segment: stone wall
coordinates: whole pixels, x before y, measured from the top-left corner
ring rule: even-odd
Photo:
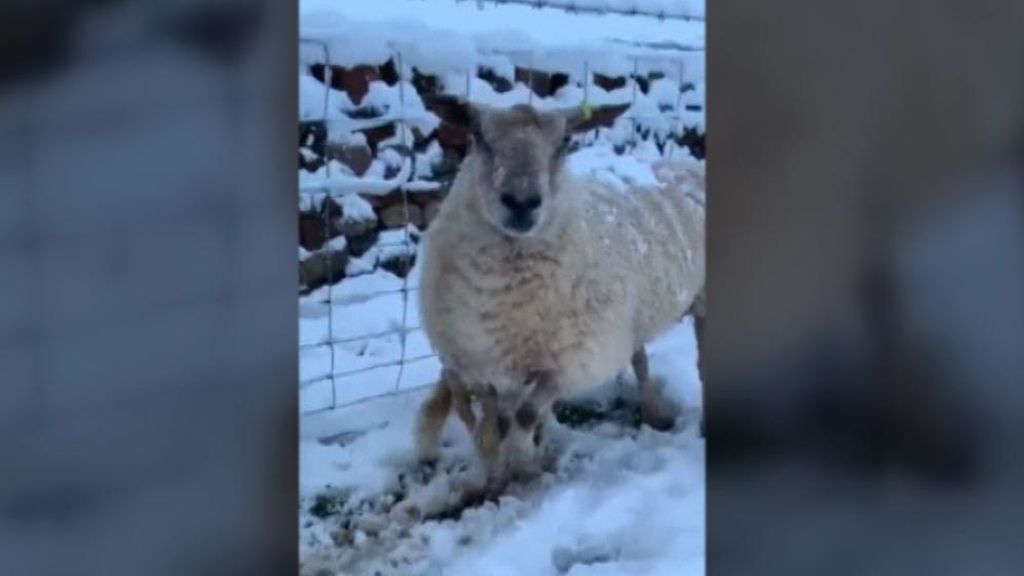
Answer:
[[[336,134],[337,121],[309,120],[299,121],[299,170],[308,174],[323,171],[327,163],[355,178],[395,179],[403,161],[412,161],[413,169],[408,181],[416,183],[412,191],[396,189],[386,193],[361,193],[339,200],[326,198],[299,204],[300,293],[306,293],[318,287],[381,268],[402,276],[412,267],[415,249],[401,249],[407,225],[414,242],[418,240],[418,232],[428,228],[468,147],[468,136],[461,128],[442,122],[429,132],[414,125],[407,134],[400,134],[395,122],[371,122],[388,116],[389,112],[382,103],[388,90],[398,90],[399,79],[393,59],[377,65],[331,66],[329,88],[343,103],[342,120],[356,127],[348,134]],[[479,67],[476,76],[501,95],[519,86],[530,89],[537,98],[551,98],[570,83],[570,75],[516,67],[513,73],[505,77],[491,68]],[[705,157],[703,126],[680,126],[678,130],[660,134],[642,125],[632,125],[635,139],[652,141],[661,149],[668,144],[685,147],[697,158]],[[417,95],[462,92],[457,85],[446,91],[442,78],[413,69],[411,80],[403,89],[413,88]],[[624,88],[629,82],[627,76],[613,77],[593,74],[593,84],[608,92]],[[638,93],[644,97],[664,74],[654,71],[635,78]],[[305,72],[317,82],[327,84],[327,66],[315,63]],[[668,98],[655,108],[666,114],[679,113]],[[686,111],[699,112],[703,103],[686,105]],[[619,153],[627,152],[628,144],[615,147]],[[684,93],[694,88],[683,83],[679,90]]]

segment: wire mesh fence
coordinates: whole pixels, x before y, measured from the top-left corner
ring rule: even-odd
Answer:
[[[360,282],[361,275],[339,281],[343,272],[332,269],[332,259],[327,258],[327,286],[302,298],[300,306],[300,393],[303,414],[322,411],[434,383],[441,367],[419,326],[417,265],[399,277],[390,276],[386,280],[362,282],[367,285],[348,290],[344,287]],[[678,53],[632,53],[624,46],[622,55],[632,60],[631,106],[623,116],[631,125],[627,149],[645,139],[643,127],[652,122],[668,122],[681,129],[688,120],[684,97],[685,59]],[[434,187],[434,182],[414,181],[411,163],[416,160],[413,154],[391,178],[361,178],[332,168],[328,161],[317,178],[302,178],[299,189],[300,205],[317,207],[349,195],[399,193],[405,226],[376,244],[375,249],[403,255],[407,262],[416,260],[419,232],[409,219],[410,193]],[[348,129],[363,129],[392,124],[400,144],[409,150],[410,124],[423,120],[422,113],[409,113],[405,63],[400,45],[390,44],[391,56],[399,74],[397,111],[392,109],[378,118],[343,121]],[[675,104],[654,114],[637,112],[640,77],[652,73],[679,78]],[[520,63],[528,72],[525,102],[534,104],[533,74],[536,55],[530,50],[488,50],[487,56],[503,56]],[[320,47],[324,69],[323,83],[330,88],[334,57],[329,43],[322,39],[301,39],[303,45]],[[583,92],[579,105],[590,104],[594,73],[590,60],[584,60],[575,78]],[[464,86],[444,90],[474,100],[473,81],[479,71],[466,71]],[[327,124],[335,120],[330,89],[325,90],[321,112],[315,119]],[[324,238],[331,239],[330,219],[324,219]],[[669,146],[665,153],[671,155],[675,147]]]
[[[610,0],[456,0],[456,2],[472,2],[480,6],[488,4],[499,5],[518,5],[541,9],[556,9],[575,14],[594,14],[598,15],[615,14],[630,16],[646,16],[664,20],[668,19],[697,22],[704,22],[703,10],[696,7],[693,3],[681,2],[670,4],[656,0],[624,0],[618,1]]]

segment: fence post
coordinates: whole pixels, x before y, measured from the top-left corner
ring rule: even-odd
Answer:
[[[401,328],[399,334],[400,349],[399,366],[395,384],[396,391],[400,388],[405,366],[408,325],[408,279],[413,264],[410,255],[412,251],[412,244],[409,232],[410,221],[408,201],[408,188],[405,181],[399,184],[402,198],[403,214],[404,253],[401,260],[405,268],[405,273],[402,278],[402,286],[401,290],[402,298]],[[401,50],[395,49],[396,61],[399,67],[399,92],[400,112],[396,120],[396,125],[400,133],[400,141],[404,150],[408,151],[412,163],[415,159],[415,153],[412,143],[407,143],[407,135],[410,131],[406,117],[405,81],[402,77],[402,55]]]
[[[535,61],[535,52],[531,49],[529,52],[530,55],[528,60],[529,64],[528,75],[528,102],[531,106],[533,103],[534,90],[533,85],[533,76]]]
[[[637,55],[633,55],[633,80],[632,91],[631,108],[633,111],[630,115],[631,126],[632,128],[631,140],[632,148],[635,149],[638,143],[637,126],[637,121],[635,107],[637,99],[637,95],[639,75],[639,58]]]
[[[329,367],[331,389],[331,409],[337,408],[337,397],[336,382],[334,375],[336,368],[336,353],[334,339],[334,308],[333,297],[334,273],[333,266],[334,262],[329,247],[324,256],[327,270],[327,308],[328,330]],[[324,122],[324,155],[325,179],[328,183],[331,178],[331,162],[327,152],[330,130],[330,106],[333,71],[330,46],[327,41],[323,41],[325,60],[324,77],[326,85],[323,116]],[[321,213],[324,223],[325,230],[324,239],[325,244],[329,243],[330,235],[331,219],[328,215],[328,203],[331,199],[330,188],[325,186],[323,200],[321,204]]]

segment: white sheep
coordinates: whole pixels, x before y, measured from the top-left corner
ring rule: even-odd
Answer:
[[[624,111],[624,106],[540,112],[524,104],[501,110],[444,97],[432,100],[431,106],[443,119],[466,127],[473,136],[471,147],[435,220],[423,237],[421,296],[422,325],[444,368],[440,383],[422,408],[416,431],[420,458],[436,459],[440,434],[453,402],[466,425],[472,430],[491,477],[501,479],[535,464],[543,424],[555,400],[601,385],[631,363],[638,378],[643,422],[662,431],[675,425],[648,374],[645,345],[681,320],[704,292],[703,168],[657,165],[656,172],[663,185],[620,190],[595,180],[574,177],[563,167],[571,135],[609,122]],[[470,395],[482,399],[484,417],[477,425],[470,404]]]

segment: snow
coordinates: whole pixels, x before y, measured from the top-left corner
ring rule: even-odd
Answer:
[[[443,151],[438,141],[435,139],[430,142],[425,152],[416,154],[414,177],[418,178],[432,176],[432,170],[441,162],[443,155]]]
[[[370,203],[357,194],[347,194],[341,196],[339,200],[343,215],[343,221],[376,221],[377,217]]]
[[[537,10],[527,6],[497,5],[487,2],[456,2],[452,0],[381,0],[365,3],[353,2],[345,4],[344,15],[337,14],[339,1],[333,0],[301,0],[300,5],[300,26],[305,35],[328,35],[344,23],[341,19],[358,22],[362,25],[399,21],[431,35],[458,30],[496,47],[519,48],[532,43],[575,45],[605,41],[610,38],[633,41],[671,40],[684,45],[704,45],[705,29],[703,22],[659,21],[654,18],[641,18],[610,14],[606,15],[572,14],[557,10]],[[655,12],[662,7],[667,12],[687,13],[697,16],[704,16],[704,2],[700,0],[636,0],[632,2],[616,0],[572,0],[579,6],[598,3],[620,8],[632,8],[631,4],[649,4],[637,8]],[[375,52],[377,41],[368,44],[352,40],[351,44],[366,48],[370,55],[381,55],[380,51]],[[377,30],[369,30],[365,36],[371,36]],[[308,50],[315,55],[316,46]]]
[[[346,250],[347,246],[347,239],[343,236],[338,236],[327,241],[324,245],[323,249],[329,251],[342,251]]]
[[[612,185],[617,190],[626,191],[634,187],[655,187],[659,184],[650,167],[650,162],[643,161],[650,158],[646,155],[639,155],[619,156],[611,147],[595,145],[578,151],[569,158],[568,164],[569,168],[573,173],[590,177]]]
[[[402,78],[408,78],[413,66],[429,74],[464,74],[481,66],[489,67],[509,79],[513,65],[555,72],[582,73],[587,62],[591,71],[615,77],[634,71],[633,55],[640,57],[636,70],[643,74],[655,68],[678,80],[680,61],[687,79],[695,82],[704,78],[704,52],[657,49],[637,44],[659,40],[685,46],[702,47],[704,43],[704,26],[701,22],[687,23],[612,15],[577,15],[549,10],[540,11],[522,6],[486,6],[482,10],[469,3],[457,3],[450,0],[382,0],[371,3],[340,3],[333,0],[304,0],[300,4],[300,28],[305,42],[300,50],[300,63],[307,65],[325,61],[325,50],[333,63],[344,66],[384,63],[398,51],[402,55]]]
[[[332,160],[314,172],[299,170],[299,192],[306,194],[327,191],[334,195],[349,195],[356,193],[371,195],[385,195],[400,187],[407,181],[412,169],[412,162],[408,159],[403,159],[403,163],[399,172],[391,178],[383,178],[383,165],[375,160],[370,169],[364,177],[356,177],[348,166],[340,162]],[[375,163],[379,168],[374,169]]]
[[[704,568],[704,442],[697,434],[696,419],[700,401],[692,323],[687,320],[651,345],[651,373],[664,383],[666,393],[682,405],[677,431],[668,434],[607,421],[589,429],[573,429],[551,422],[550,438],[558,445],[554,468],[534,483],[520,487],[497,503],[466,510],[460,518],[406,523],[400,520],[403,509],[387,495],[404,491],[407,500],[425,511],[443,509],[452,492],[479,479],[468,434],[457,419],[450,419],[443,436],[445,441],[438,473],[428,481],[410,484],[407,478],[415,474],[412,449],[412,425],[424,391],[377,398],[355,406],[303,417],[300,446],[302,515],[300,519],[302,559],[311,566],[322,563],[343,574],[380,574],[513,575],[556,575],[561,568],[574,575],[626,574],[667,575],[702,573]],[[318,494],[345,494],[346,510],[338,517],[316,518],[307,512]],[[342,530],[343,517],[354,527],[367,526],[370,531],[353,531],[353,546],[336,547],[331,533]],[[626,396],[635,388],[632,381],[609,385],[604,391],[608,396],[617,391]]]

